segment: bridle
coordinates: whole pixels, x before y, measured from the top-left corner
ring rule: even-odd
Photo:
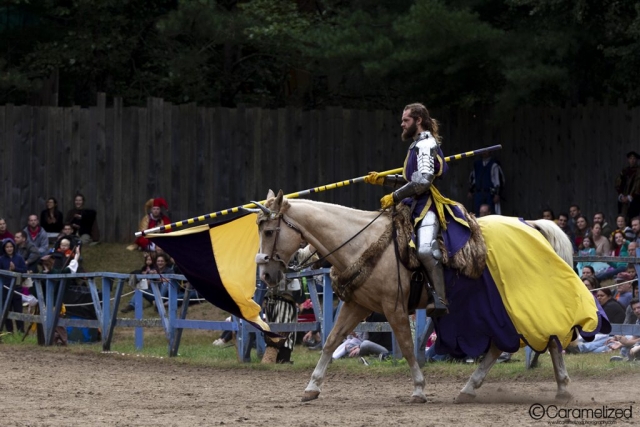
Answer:
[[[256,256],[256,262],[258,265],[262,264],[266,264],[273,260],[281,263],[287,268],[288,266],[286,262],[277,252],[277,245],[281,228],[281,223],[283,222],[290,228],[299,233],[304,241],[304,236],[301,230],[296,227],[295,225],[285,218],[283,214],[274,212],[270,212],[267,221],[269,221],[277,219],[278,221],[276,228],[269,231],[275,231],[275,236],[270,255],[259,253]]]

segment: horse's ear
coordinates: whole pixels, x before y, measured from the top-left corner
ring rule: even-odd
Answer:
[[[284,196],[283,191],[279,190],[278,194],[275,199],[271,207],[271,209],[275,212],[279,212],[281,208]]]
[[[268,193],[266,197],[267,200],[271,198],[275,197],[275,192],[274,194],[273,190],[269,189]]]

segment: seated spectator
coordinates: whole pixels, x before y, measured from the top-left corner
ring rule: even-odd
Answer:
[[[542,210],[542,217],[540,218],[556,222],[556,219],[553,210],[549,208]]]
[[[627,324],[633,324],[637,322],[639,318],[635,314],[630,302],[625,312],[625,319],[624,323]],[[632,292],[633,296],[632,301],[639,298],[638,291],[638,281],[634,282],[632,288]]]
[[[491,206],[488,204],[481,204],[479,207],[479,217],[487,216],[493,214],[491,210]]]
[[[15,249],[15,243],[13,239],[7,238],[2,241],[3,254],[0,258],[0,269],[10,271],[16,273],[26,273],[27,269],[23,258],[19,255]],[[18,313],[22,313],[22,297],[20,291],[17,287],[9,300],[9,310]],[[13,320],[7,318],[5,321],[5,327],[8,333],[14,333]],[[9,288],[12,278],[8,276],[2,276],[2,286]],[[23,334],[24,331],[24,322],[16,320],[16,329]]]
[[[610,243],[608,237],[602,236],[602,228],[600,224],[596,222],[591,228],[591,237],[592,243],[596,250],[596,255],[601,256],[608,256],[611,251]]]
[[[143,256],[144,260],[143,266],[138,270],[133,271],[131,274],[157,274],[156,256],[156,252],[145,252]],[[121,311],[123,313],[127,313],[135,310],[134,300],[132,298],[126,307],[122,308]],[[147,299],[153,306],[153,298]]]
[[[579,250],[575,242],[575,236],[573,232],[569,226],[569,218],[568,214],[564,213],[560,213],[557,219],[557,223],[564,233],[570,238],[573,248],[573,252],[575,253]]]
[[[587,277],[582,277],[582,280],[586,287],[595,294],[595,292],[600,286],[598,279],[594,276],[585,276]]]
[[[634,280],[633,276],[632,276],[625,272],[624,272],[617,275],[615,281],[617,285],[615,299],[626,310],[629,304],[633,297],[632,292],[632,284]]]
[[[607,288],[602,288],[597,290],[596,297],[601,306],[605,312],[611,324],[620,324],[624,322],[625,316],[625,311],[621,304],[618,303],[613,297],[611,289]]]
[[[595,212],[593,220],[593,224],[595,225],[596,223],[601,225],[601,233],[604,237],[609,238],[614,230],[611,227],[611,226],[606,220],[603,212]]]
[[[590,231],[589,224],[587,220],[584,216],[580,215],[575,218],[574,242],[576,247],[580,248],[582,241],[585,237],[590,235]]]
[[[144,215],[140,221],[139,226],[139,231],[142,231],[161,226],[171,224],[169,217],[162,211],[163,207],[167,211],[169,210],[167,202],[162,198],[156,198],[154,199],[149,199],[144,206]],[[143,236],[141,236],[136,239],[134,244],[128,246],[127,250],[140,250],[151,251],[155,250],[155,244],[150,240]]]
[[[617,230],[612,234],[611,243],[611,249],[610,253],[605,255],[616,257],[628,257],[628,248],[629,242],[625,240],[623,231]],[[607,279],[625,271],[627,266],[627,262],[610,262],[608,267],[605,271],[601,272],[596,275],[599,280]]]
[[[636,237],[635,234],[630,226],[628,226],[626,219],[624,215],[618,215],[616,218],[616,225],[618,230],[622,230],[625,236],[625,239],[631,242],[635,241]]]
[[[100,234],[97,222],[97,212],[92,209],[87,209],[84,207],[85,201],[85,196],[78,192],[74,199],[74,208],[67,212],[65,219],[65,223],[69,223],[74,230],[74,234],[80,238],[84,244],[91,243],[98,243],[100,239]]]
[[[612,350],[620,350],[620,356],[615,356],[611,357],[610,361],[637,360],[640,356],[640,336],[626,336],[616,335],[607,341],[607,343]],[[636,319],[640,318],[640,301],[636,298],[631,300],[629,307],[633,310]],[[640,320],[637,320],[633,323],[640,325]]]
[[[2,241],[8,238],[13,239],[14,239],[14,235],[7,230],[7,224],[5,219],[4,218],[0,218],[0,241]]]
[[[39,271],[38,266],[39,261],[41,256],[37,248],[32,243],[27,240],[26,233],[23,231],[18,231],[15,235],[15,239],[16,249],[17,253],[21,255],[25,262],[27,267],[27,272],[33,272],[37,273]]]
[[[37,215],[33,214],[28,216],[28,226],[24,228],[23,232],[24,231],[28,241],[32,243],[38,250],[41,256],[46,255],[49,251],[49,243],[48,236],[44,229],[40,226],[39,221]]]
[[[361,334],[353,331],[347,338],[334,352],[332,356],[333,359],[338,359],[346,355],[351,358],[372,355],[377,355],[385,358],[390,354],[390,350],[392,346],[391,337],[391,333],[385,332],[381,333],[365,332]],[[386,321],[386,319],[382,314],[372,313],[366,320],[372,322]],[[368,364],[362,357],[363,363]]]
[[[593,276],[595,277],[595,272],[592,266],[590,265],[583,265],[581,269],[581,278],[583,278]]]
[[[601,273],[605,271],[610,267],[608,263],[602,262],[586,261],[582,261],[577,263],[577,267],[578,271],[582,271],[583,278],[585,274],[585,267],[588,267],[586,274],[592,274],[597,276]],[[585,236],[582,241],[580,248],[578,252],[578,256],[595,256],[595,249],[592,245],[592,240],[590,236]]]
[[[80,245],[76,245],[75,248],[72,248],[72,241],[68,238],[62,238],[59,242],[59,247],[52,253],[41,258],[41,263],[43,266],[43,273],[60,274],[76,273],[80,270]]]
[[[76,246],[79,240],[75,234],[72,224],[68,223],[63,226],[61,233],[57,237],[56,241],[54,244],[54,249],[57,249],[59,246],[59,242],[62,238],[66,238],[70,240],[73,248]]]
[[[50,240],[54,241],[62,230],[63,226],[63,214],[57,209],[57,200],[51,196],[46,202],[46,209],[41,212],[40,219],[40,223],[47,233]]]

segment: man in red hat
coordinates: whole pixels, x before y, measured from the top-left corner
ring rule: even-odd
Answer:
[[[171,222],[168,216],[163,213],[162,209],[169,210],[167,202],[162,198],[157,198],[153,199],[149,199],[145,204],[144,209],[145,214],[142,218],[139,224],[139,231],[143,231],[152,228],[170,224]],[[136,239],[134,244],[128,246],[126,249],[133,250],[155,251],[155,244],[143,236],[141,236]]]
[[[615,183],[615,187],[618,194],[618,202],[619,214],[624,215],[629,223],[632,218],[640,215],[640,171],[638,168],[638,159],[640,159],[640,154],[634,151],[631,151],[626,154],[628,166],[624,168],[616,179]]]

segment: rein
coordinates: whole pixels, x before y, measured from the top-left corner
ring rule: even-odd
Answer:
[[[382,210],[380,213],[363,228],[354,235],[332,251],[325,255],[321,257],[316,261],[307,263],[318,251],[316,250],[297,266],[292,269],[295,271],[300,271],[305,268],[306,268],[315,263],[318,263],[325,260],[325,259],[339,250],[354,239],[363,232],[381,216],[386,211]]]

